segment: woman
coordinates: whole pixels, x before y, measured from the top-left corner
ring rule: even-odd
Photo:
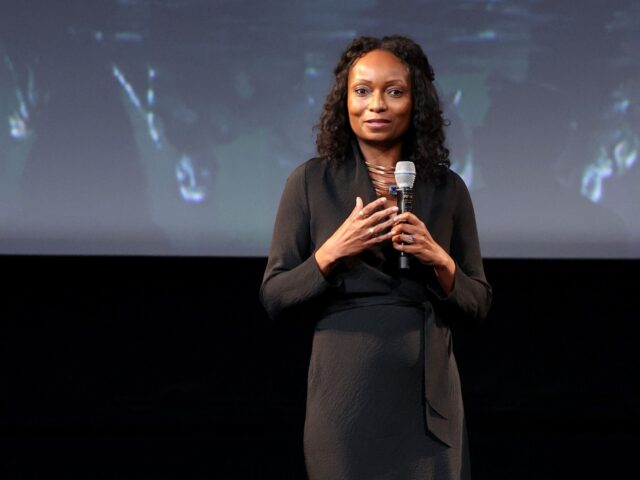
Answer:
[[[444,145],[444,122],[431,67],[420,47],[408,38],[393,36],[380,39],[367,37],[356,38],[344,52],[335,70],[336,79],[324,106],[317,141],[320,156],[299,166],[287,180],[277,216],[272,244],[261,290],[262,301],[272,319],[287,314],[305,322],[316,322],[309,370],[304,442],[306,467],[311,480],[454,479],[470,477],[459,378],[451,343],[450,322],[458,318],[481,319],[488,313],[492,294],[484,274],[472,204],[463,180],[449,169],[448,151]],[[414,162],[418,173],[414,188],[413,213],[398,213],[395,197],[390,193],[395,165],[400,159]],[[409,271],[398,269],[398,252],[409,253],[413,261]]]

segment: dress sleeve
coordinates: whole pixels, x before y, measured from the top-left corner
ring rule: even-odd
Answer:
[[[288,309],[300,306],[318,297],[332,285],[327,281],[321,272],[314,257],[311,237],[309,200],[307,192],[306,163],[295,169],[287,180],[277,213],[268,261],[260,290],[260,298],[270,318],[277,319]]]
[[[457,308],[467,317],[472,319],[481,320],[487,316],[492,300],[492,289],[486,279],[481,254],[474,210],[469,192],[464,182],[459,176],[455,175],[456,205],[453,215],[453,228],[450,249],[450,254],[456,264],[453,290],[447,295],[439,288],[431,288],[432,292],[444,303]]]

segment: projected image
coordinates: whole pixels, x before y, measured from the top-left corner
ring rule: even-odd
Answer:
[[[432,61],[450,125],[447,132],[453,168],[464,178],[473,195],[485,257],[640,257],[640,220],[632,209],[640,202],[640,176],[637,158],[640,140],[640,8],[635,1],[586,2],[578,11],[572,1],[445,0],[384,2],[373,0],[315,2],[167,0],[70,0],[62,6],[42,0],[6,1],[0,8],[0,253],[58,254],[266,255],[276,209],[285,179],[294,168],[315,154],[314,131],[340,52],[354,36],[402,33],[420,42]]]

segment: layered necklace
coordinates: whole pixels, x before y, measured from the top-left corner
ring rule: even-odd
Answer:
[[[397,186],[395,180],[395,168],[375,164],[365,161],[369,174],[377,196],[380,197],[394,197]]]

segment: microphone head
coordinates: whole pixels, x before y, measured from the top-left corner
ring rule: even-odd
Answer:
[[[394,174],[396,183],[399,188],[412,188],[415,180],[416,175],[416,171],[414,163],[410,161],[398,161],[396,165]]]

